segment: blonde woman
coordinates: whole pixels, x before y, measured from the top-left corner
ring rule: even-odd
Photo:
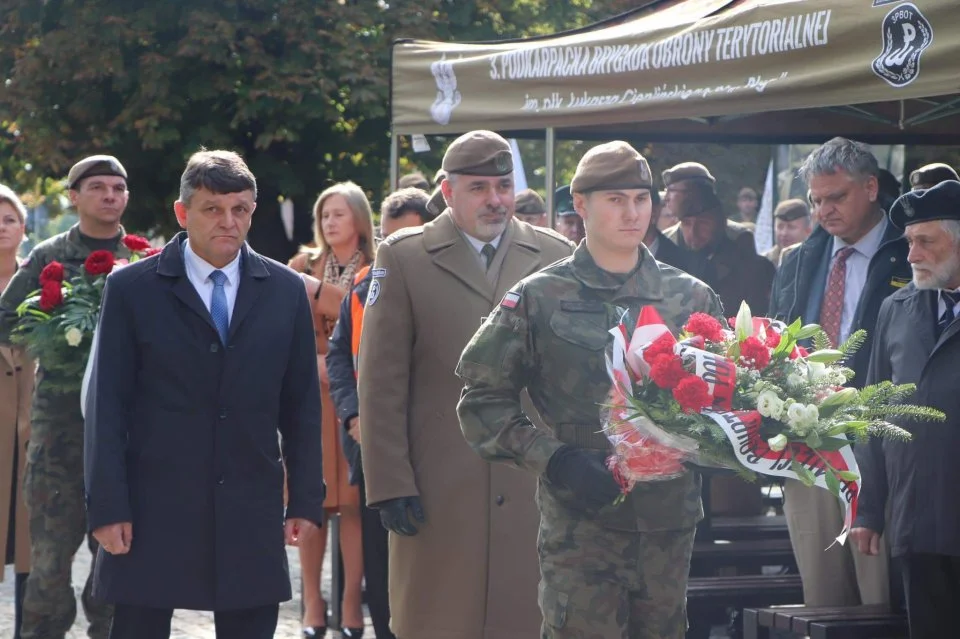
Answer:
[[[34,365],[20,350],[0,345],[0,539],[4,549],[4,563],[15,565],[15,617],[14,638],[18,639],[24,587],[30,564],[30,547],[28,527],[28,516],[20,488],[22,484],[26,445],[30,434],[29,412],[34,383]],[[0,184],[0,294],[19,267],[17,253],[25,232],[26,210],[14,191]]]
[[[305,249],[290,261],[290,266],[303,273],[308,293],[313,300],[317,335],[316,345],[322,395],[323,473],[327,488],[326,511],[340,513],[340,545],[344,568],[344,589],[342,605],[342,637],[352,639],[362,636],[364,625],[361,604],[361,588],[363,567],[358,487],[349,484],[347,461],[343,453],[338,422],[331,397],[325,362],[329,339],[338,316],[340,303],[350,290],[357,272],[373,260],[374,245],[372,210],[362,189],[352,182],[342,182],[323,191],[314,205],[316,247]],[[326,606],[320,590],[320,580],[327,535],[321,533],[309,543],[300,543],[304,611],[303,634],[306,638],[322,637],[326,632]]]

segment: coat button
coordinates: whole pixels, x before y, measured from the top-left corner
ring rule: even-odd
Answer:
[[[210,353],[214,353],[218,352],[219,348],[218,344],[214,342],[210,344]]]
[[[223,485],[225,480],[224,479],[223,475],[220,475],[217,481],[218,485]]]
[[[227,409],[223,408],[220,410],[219,417],[220,420],[225,420],[226,418],[226,410]]]
[[[505,500],[504,499],[503,495],[498,495],[495,500],[498,506],[502,506]]]
[[[8,376],[13,376],[13,372],[11,371],[7,371],[6,374]]]

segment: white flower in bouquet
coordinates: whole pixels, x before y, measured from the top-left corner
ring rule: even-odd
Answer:
[[[831,368],[829,372],[829,379],[830,383],[836,386],[841,386],[847,382],[847,377],[842,369],[835,368]]]
[[[818,362],[813,362],[807,361],[807,367],[808,377],[811,383],[816,383],[828,381],[831,375],[830,371],[825,364]]]
[[[757,410],[762,416],[779,420],[783,413],[784,407],[784,403],[773,390],[764,390],[759,395],[757,399]]]
[[[819,420],[819,409],[814,405],[806,405],[798,402],[790,405],[787,409],[786,420],[791,429],[799,435],[804,436],[815,428]]]
[[[77,347],[82,343],[83,333],[76,327],[71,327],[66,330],[64,336],[68,345],[72,347]]]
[[[802,375],[798,373],[791,373],[787,375],[786,383],[788,388],[792,390],[800,389],[805,386],[807,382],[806,378]]]
[[[775,452],[779,452],[785,449],[788,442],[788,438],[783,434],[779,434],[774,437],[770,438],[767,443],[771,450]]]

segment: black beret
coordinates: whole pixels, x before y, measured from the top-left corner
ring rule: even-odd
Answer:
[[[893,224],[902,229],[911,224],[937,220],[960,220],[960,181],[948,180],[940,183],[929,189],[911,191],[898,198],[891,208],[890,217]]]
[[[577,215],[573,205],[573,200],[570,186],[566,185],[559,188],[555,191],[554,208],[558,216]]]

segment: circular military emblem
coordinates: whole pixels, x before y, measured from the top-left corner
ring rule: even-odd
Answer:
[[[496,170],[500,171],[505,172],[509,169],[510,163],[510,155],[504,152],[497,155],[494,160]]]
[[[366,302],[366,306],[371,306],[375,304],[380,294],[381,288],[379,280],[373,279],[371,282]]]
[[[874,73],[894,87],[899,88],[906,86],[915,80],[919,75],[921,54],[929,47],[933,39],[932,25],[921,13],[917,7],[910,3],[904,3],[893,8],[885,17],[882,24],[882,52],[873,62],[872,67]]]

